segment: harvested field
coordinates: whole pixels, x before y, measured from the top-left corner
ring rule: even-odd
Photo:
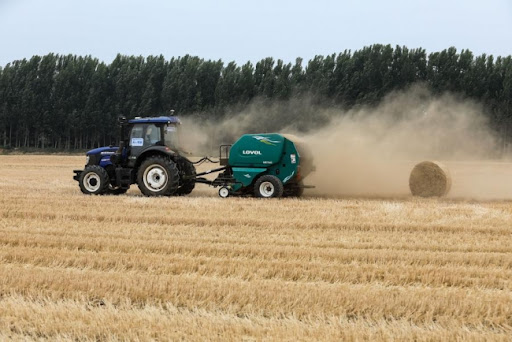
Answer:
[[[264,200],[237,198],[219,199],[214,190],[201,185],[188,198],[143,198],[136,186],[126,196],[83,196],[72,178],[72,169],[82,167],[84,157],[56,156],[0,156],[0,339],[29,340],[147,340],[151,339],[222,340],[456,340],[509,340],[512,333],[512,204],[510,200],[480,201],[457,199],[421,199],[405,195],[394,199],[331,198],[308,197],[301,199]],[[506,165],[500,163],[499,172],[506,173]],[[469,175],[467,169],[454,174]]]

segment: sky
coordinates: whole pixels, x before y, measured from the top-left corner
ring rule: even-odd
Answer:
[[[188,54],[210,59],[236,62],[242,64],[248,61],[255,62],[267,56],[293,63],[298,56],[306,60],[315,56],[342,52],[347,49],[354,50],[376,43],[406,46],[410,48],[424,47],[428,53],[454,46],[459,50],[468,48],[477,55],[484,53],[505,56],[512,55],[512,0],[386,0],[348,0],[342,1],[318,0],[314,1],[296,0],[202,0],[143,0],[0,0],[0,67],[15,60],[48,53],[90,55],[108,63],[119,53],[129,55],[162,55],[167,59]]]

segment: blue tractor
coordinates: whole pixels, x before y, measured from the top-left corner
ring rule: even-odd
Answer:
[[[111,146],[98,148],[88,151],[86,155],[86,164],[84,170],[74,170],[74,180],[78,181],[81,191],[85,194],[99,195],[104,194],[123,194],[129,189],[131,185],[136,183],[143,194],[147,196],[160,196],[187,195],[194,189],[196,181],[196,172],[194,164],[179,151],[179,132],[180,120],[174,116],[162,116],[147,118],[136,118],[128,121],[123,117],[119,118],[121,130],[121,139],[118,147]]]

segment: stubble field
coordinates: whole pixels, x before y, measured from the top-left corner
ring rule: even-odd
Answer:
[[[219,199],[214,190],[201,185],[187,198],[146,198],[141,196],[136,186],[125,195],[93,197],[82,195],[72,177],[72,170],[83,166],[84,156],[0,156],[0,339],[27,340],[178,340],[399,340],[509,340],[512,332],[512,202],[506,200],[480,202],[456,199],[416,199],[409,197],[390,199],[330,198],[308,197],[300,199],[262,200],[242,198]]]

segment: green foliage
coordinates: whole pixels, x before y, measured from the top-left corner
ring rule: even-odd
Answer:
[[[173,108],[179,115],[200,114],[204,118],[215,119],[232,112],[234,108],[243,108],[256,98],[263,103],[286,100],[307,95],[314,100],[328,105],[346,108],[358,105],[375,105],[389,92],[403,89],[416,82],[428,84],[434,93],[452,92],[481,102],[487,107],[492,124],[506,142],[512,137],[512,57],[474,56],[470,50],[457,51],[454,47],[427,55],[424,49],[410,49],[406,47],[375,44],[353,52],[348,50],[327,56],[316,56],[305,63],[300,57],[293,64],[267,57],[253,65],[249,62],[241,66],[233,62],[211,61],[188,55],[165,61],[164,56],[118,56],[108,65],[90,56],[59,55],[51,54],[15,61],[0,68],[0,145],[29,148],[82,149],[116,143],[116,119],[120,114],[129,117],[167,114]]]

